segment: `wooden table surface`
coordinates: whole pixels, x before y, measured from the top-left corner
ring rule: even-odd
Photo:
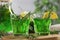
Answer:
[[[2,40],[60,40],[60,35],[55,34],[53,35],[42,36],[39,36],[33,39],[31,39],[23,37],[18,37],[8,36],[4,36],[3,35]]]

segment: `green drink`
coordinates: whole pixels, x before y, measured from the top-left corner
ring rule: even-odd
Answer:
[[[5,5],[0,5],[0,32],[8,33],[8,32],[12,31],[11,23],[10,19],[11,21],[10,16],[9,5],[7,4],[3,4]]]
[[[51,22],[51,20],[49,19],[42,19],[36,18],[35,17],[34,22],[35,33],[37,33],[41,35],[45,35],[50,33],[49,27]]]
[[[17,17],[13,19],[12,18],[12,23],[13,29],[13,33],[19,35],[28,35],[29,27],[30,22],[30,18],[29,17],[21,19]]]

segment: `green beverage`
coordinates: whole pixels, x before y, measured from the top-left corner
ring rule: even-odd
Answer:
[[[10,16],[9,5],[7,4],[3,4],[5,5],[0,5],[0,32],[4,32],[7,33],[11,31],[12,31],[11,23],[10,19],[11,21]]]
[[[51,22],[51,20],[49,19],[42,19],[36,18],[35,17],[34,22],[35,33],[42,35],[45,35],[50,33],[49,27]]]
[[[28,35],[29,27],[30,22],[30,18],[29,17],[21,19],[17,16],[15,17],[17,18],[12,19],[13,32],[14,34],[21,35]]]

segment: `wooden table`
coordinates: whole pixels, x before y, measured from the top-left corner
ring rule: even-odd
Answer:
[[[37,40],[58,40],[59,36],[60,35],[50,35],[46,36],[40,36],[34,39]]]
[[[27,38],[19,36],[4,36],[3,35],[2,40],[29,40]]]
[[[33,39],[26,38],[24,37],[20,37],[8,36],[4,36],[3,35],[2,40],[60,40],[60,35],[53,34],[55,35],[50,35],[44,36],[40,36]]]

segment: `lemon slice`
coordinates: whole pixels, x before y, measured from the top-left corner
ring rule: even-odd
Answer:
[[[43,18],[48,18],[49,12],[50,11],[46,12],[45,12],[42,18],[45,19]]]
[[[52,12],[50,16],[50,19],[58,19],[58,17],[56,13],[57,12]]]
[[[58,19],[57,13],[55,12],[51,12],[50,14],[50,19]],[[49,11],[47,12],[45,12],[43,16],[43,20],[45,18],[48,18],[49,16]]]
[[[20,17],[21,18],[25,17],[29,12],[25,11],[23,12],[21,12]]]

